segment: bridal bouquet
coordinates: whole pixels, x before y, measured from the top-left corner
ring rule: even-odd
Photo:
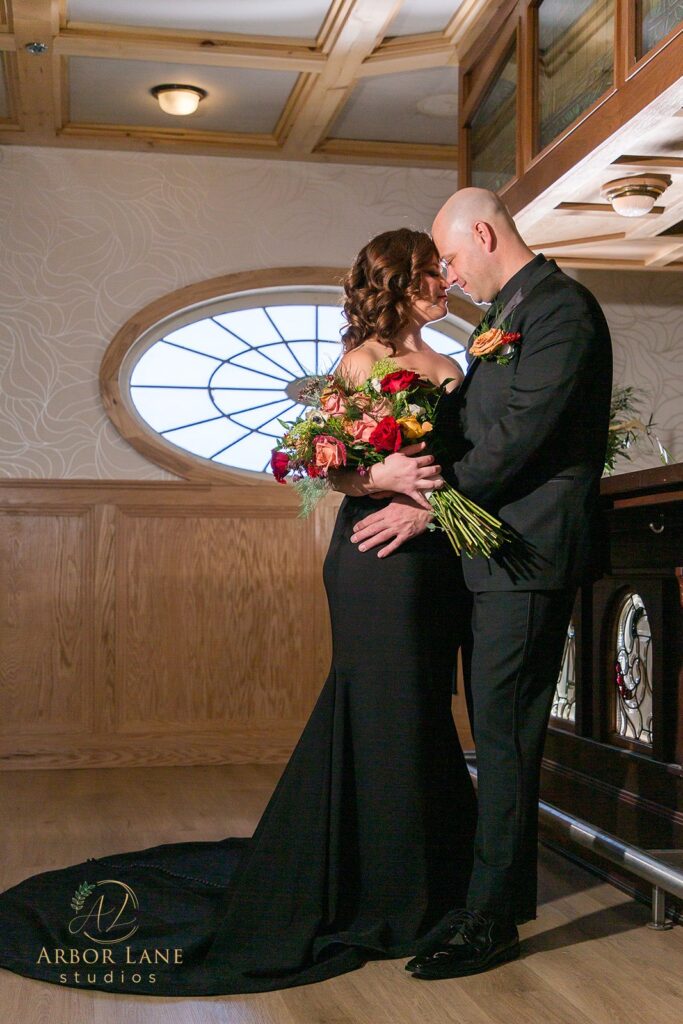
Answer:
[[[348,467],[364,476],[372,466],[403,447],[425,439],[438,430],[437,410],[447,382],[437,387],[414,372],[399,368],[390,358],[374,363],[369,379],[357,386],[338,374],[308,377],[299,394],[300,401],[310,406],[307,413],[292,423],[279,421],[286,432],[272,452],[271,468],[277,481],[284,483],[289,474],[302,499],[302,516],[308,515],[318,502],[331,488],[328,471]],[[505,531],[500,521],[447,484],[443,489],[425,493],[434,513],[435,523],[431,525],[446,532],[456,552],[489,557],[505,540]]]

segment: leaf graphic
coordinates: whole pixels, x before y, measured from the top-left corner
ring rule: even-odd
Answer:
[[[78,887],[72,898],[71,903],[71,908],[77,912],[82,910],[85,899],[95,890],[95,884],[90,884],[85,881]]]

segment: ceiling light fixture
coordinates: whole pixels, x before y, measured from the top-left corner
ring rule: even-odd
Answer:
[[[200,101],[208,95],[204,89],[190,85],[176,84],[162,84],[154,87],[149,91],[157,99],[162,110],[168,114],[182,116],[194,113],[197,109]]]
[[[661,174],[649,174],[615,179],[601,186],[601,195],[610,202],[613,208],[619,215],[627,217],[637,217],[646,215],[651,211],[656,201],[669,186],[672,180],[669,175]]]

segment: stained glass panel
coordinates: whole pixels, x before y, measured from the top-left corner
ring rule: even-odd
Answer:
[[[571,722],[575,722],[576,703],[576,634],[574,624],[570,622],[565,640],[562,662],[551,709],[551,717],[557,719]]]
[[[516,176],[517,79],[516,41],[514,41],[506,57],[503,67],[492,83],[472,118],[469,135],[471,185],[496,191]]]
[[[653,716],[652,691],[652,636],[647,611],[640,595],[630,592],[623,599],[618,609],[616,625],[616,646],[615,679],[616,692],[614,728],[619,736],[652,745],[652,720]]]
[[[654,47],[672,31],[683,19],[683,0],[639,0],[638,7],[640,23],[640,48],[638,56],[642,56]]]
[[[539,128],[540,149],[552,141],[597,99],[611,87],[613,81],[614,25],[614,0],[575,0],[569,4],[563,0],[543,0],[537,9],[538,25],[538,53],[537,57]]]

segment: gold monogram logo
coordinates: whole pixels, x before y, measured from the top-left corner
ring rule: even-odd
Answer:
[[[77,912],[68,924],[69,932],[74,935],[81,934],[96,943],[110,945],[128,940],[139,928],[138,919],[139,904],[136,894],[127,884],[117,880],[110,879],[91,884],[84,881],[77,889],[71,901],[71,908]]]

